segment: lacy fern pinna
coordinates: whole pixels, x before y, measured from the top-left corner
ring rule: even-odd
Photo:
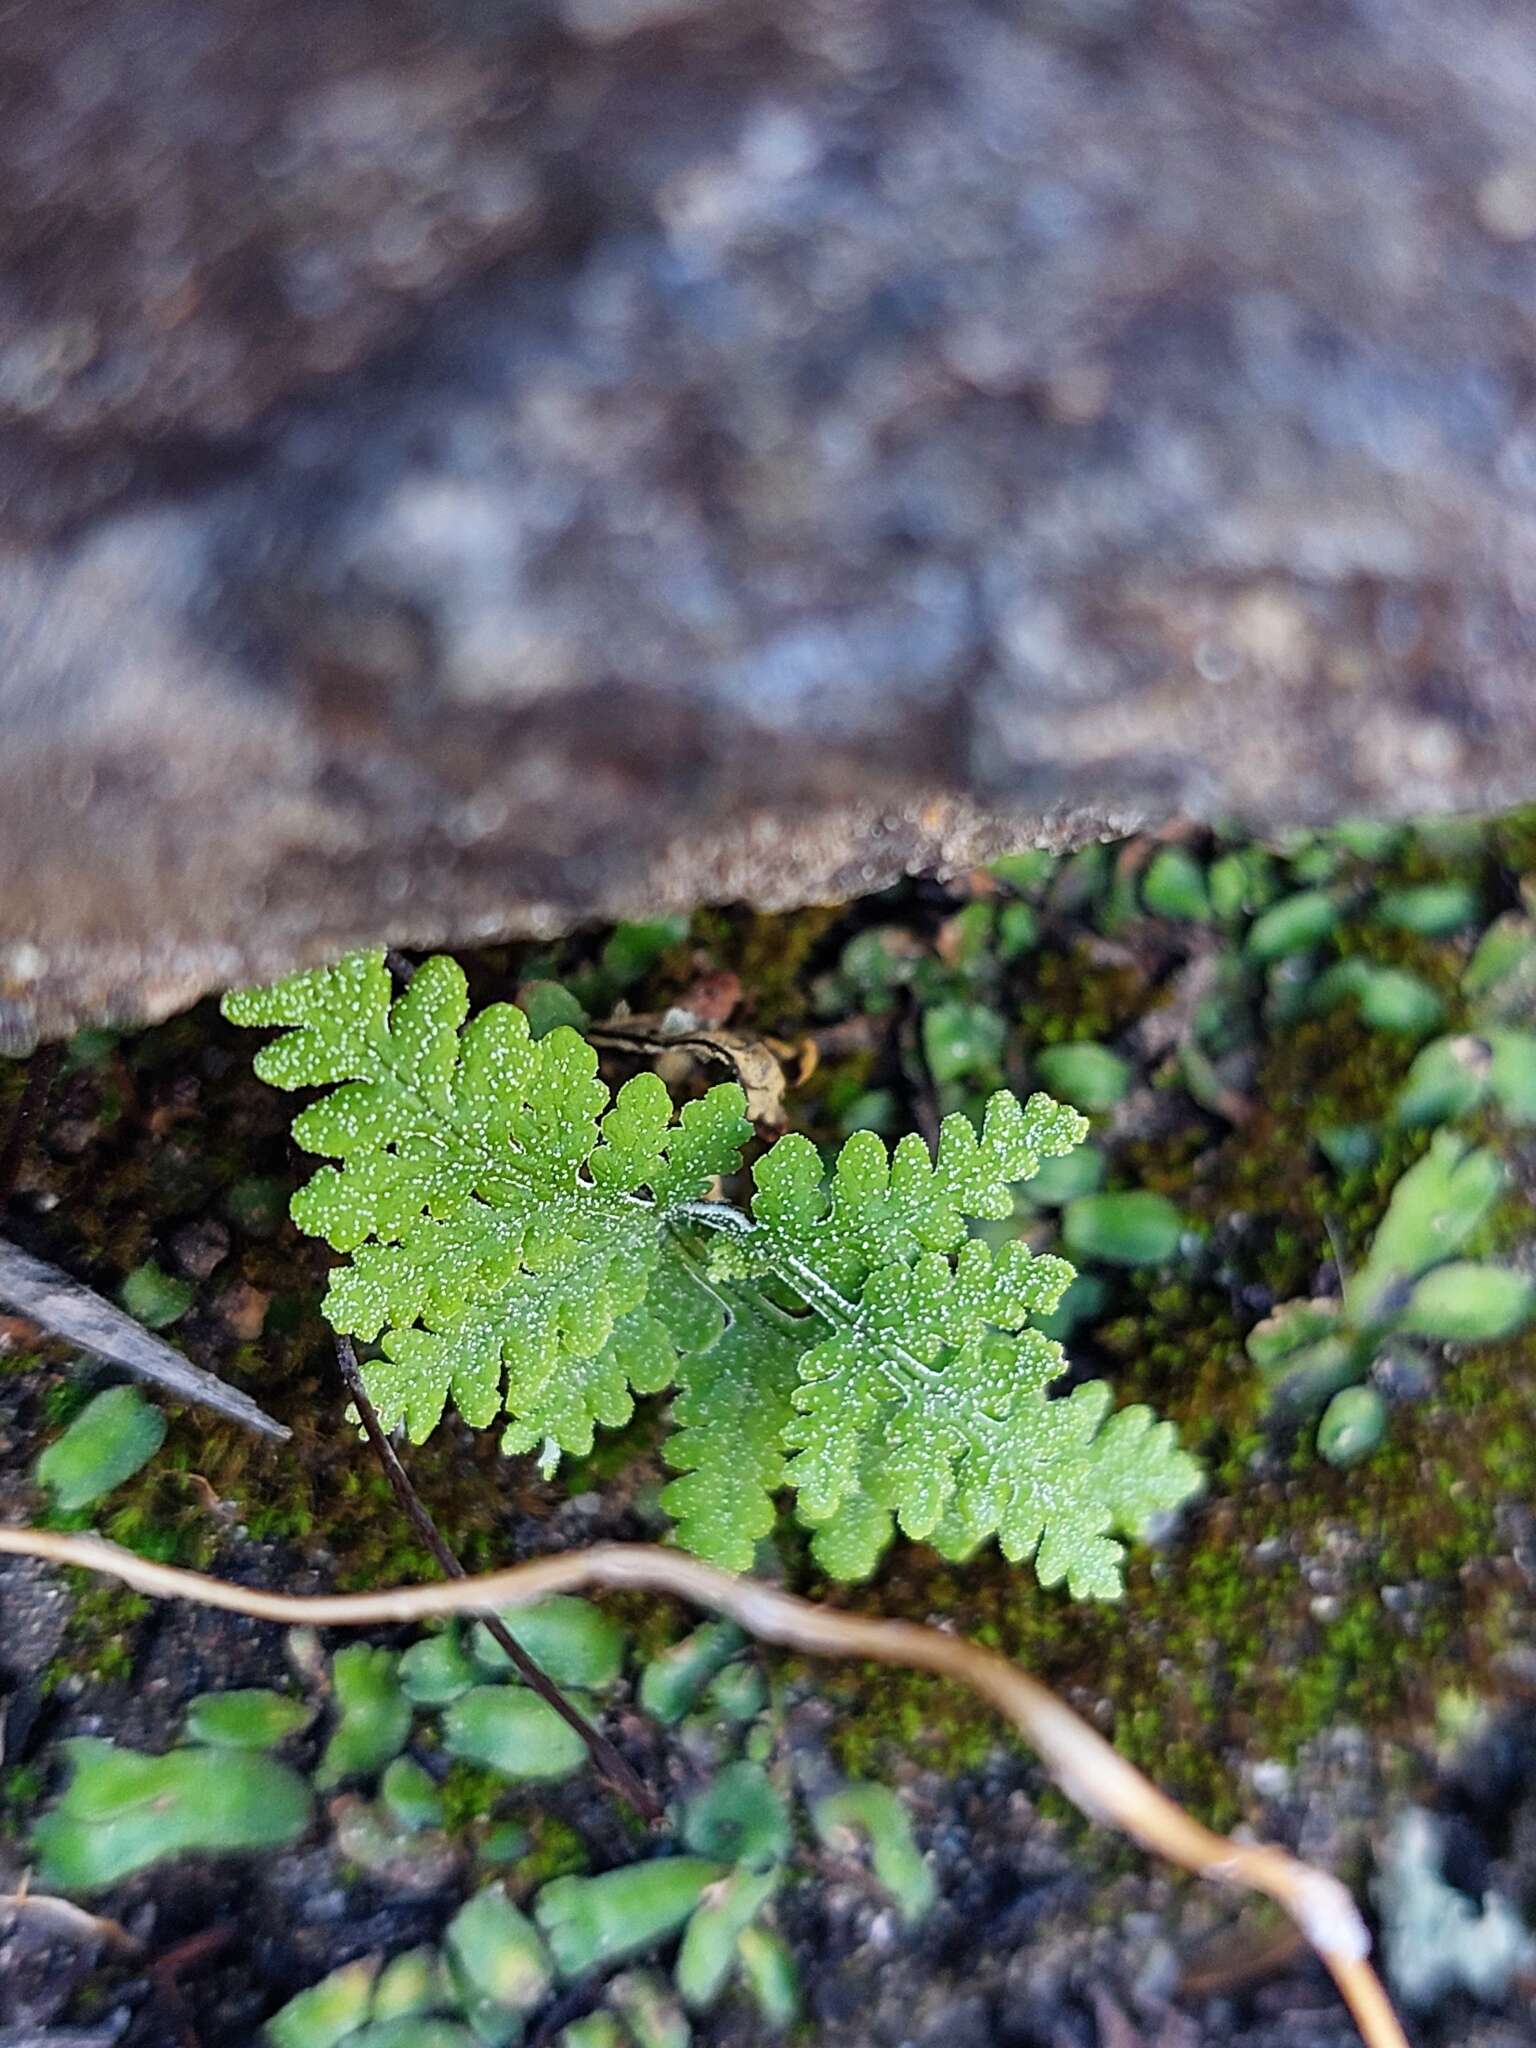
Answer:
[[[1196,1490],[1198,1468],[1143,1406],[1110,1413],[1110,1389],[1096,1381],[1051,1398],[1063,1353],[1028,1320],[1054,1308],[1074,1274],[1064,1260],[970,1236],[967,1219],[1007,1217],[1013,1185],[1082,1139],[1083,1118],[1045,1096],[993,1095],[979,1133],[959,1114],[945,1119],[935,1157],[915,1134],[891,1150],[871,1132],[850,1137],[830,1174],[806,1137],[785,1134],[754,1163],[749,1214],[708,1195],[737,1170],[751,1133],[740,1088],[721,1084],[677,1111],[658,1076],[642,1072],[610,1098],[591,1046],[567,1026],[534,1040],[522,1009],[496,1003],[469,1020],[464,974],[448,957],[428,959],[397,997],[380,951],[225,998],[236,1024],[285,1027],[256,1057],[257,1073],[274,1087],[329,1089],[295,1119],[297,1143],[329,1159],[292,1201],[296,1223],[351,1257],[331,1278],[324,1309],[334,1327],[377,1349],[364,1374],[382,1422],[424,1440],[450,1400],[476,1428],[506,1416],[503,1447],[554,1461],[591,1450],[595,1425],[624,1424],[638,1395],[675,1389],[665,1504],[685,1545],[712,1561],[743,1570],[774,1521],[776,1494],[791,1488],[820,1563],[839,1579],[867,1575],[897,1527],[959,1559],[994,1535],[1009,1559],[1033,1558],[1041,1582],[1107,1598],[1121,1591],[1119,1542]]]

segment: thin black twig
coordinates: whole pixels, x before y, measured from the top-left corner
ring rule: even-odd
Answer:
[[[33,1134],[46,1106],[62,1060],[62,1047],[56,1043],[38,1048],[29,1062],[21,1096],[0,1154],[0,1214],[9,1206]]]
[[[497,1616],[486,1615],[485,1627],[528,1685],[576,1732],[587,1748],[598,1775],[614,1794],[628,1803],[648,1825],[655,1826],[664,1818],[664,1808],[612,1742],[588,1721],[520,1645]],[[370,1401],[351,1339],[338,1335],[335,1346],[341,1375],[359,1418],[401,1508],[447,1578],[465,1579],[465,1568],[445,1541],[413,1486]]]

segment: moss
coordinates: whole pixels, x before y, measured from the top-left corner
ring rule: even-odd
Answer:
[[[39,1764],[17,1764],[0,1769],[0,1839],[20,1840],[27,1831],[27,1824],[43,1803],[47,1790],[47,1773]]]
[[[544,1810],[522,1815],[532,1838],[532,1845],[513,1867],[512,1876],[518,1887],[526,1894],[558,1877],[584,1873],[590,1866],[591,1859],[581,1833],[566,1821]]]
[[[804,1023],[809,1011],[809,966],[833,932],[849,918],[846,907],[821,905],[786,913],[769,913],[742,907],[706,909],[694,915],[687,940],[665,957],[642,989],[643,1001],[631,998],[634,1009],[651,1007],[653,997],[664,1003],[701,972],[733,972],[741,982],[744,1003],[738,1021],[757,1031],[787,1032]]]
[[[1536,872],[1536,806],[1525,806],[1492,823],[1489,829],[1489,846],[1494,858],[1513,876],[1519,878]]]
[[[64,1575],[75,1595],[61,1649],[44,1671],[41,1684],[45,1693],[54,1692],[66,1679],[84,1679],[104,1684],[127,1681],[133,1675],[138,1625],[151,1611],[151,1601],[114,1583],[93,1578],[83,1572],[69,1571]]]
[[[442,1827],[451,1832],[462,1831],[496,1815],[509,1790],[508,1782],[495,1771],[461,1760],[455,1760],[449,1766],[439,1785],[443,1812]]]
[[[1528,1420],[1536,1393],[1536,1336],[1468,1355],[1448,1370],[1437,1399],[1395,1414],[1393,1439],[1378,1457],[1345,1475],[1303,1457],[1244,1474],[1242,1489],[1225,1499],[1220,1489],[1170,1554],[1133,1553],[1121,1607],[1077,1607],[990,1553],[957,1570],[916,1546],[897,1553],[884,1579],[857,1603],[887,1613],[941,1616],[1021,1662],[1082,1707],[1108,1702],[1106,1729],[1125,1753],[1219,1827],[1241,1818],[1226,1756],[1291,1759],[1304,1743],[1340,1719],[1407,1736],[1432,1719],[1435,1695],[1447,1684],[1486,1681],[1515,1616],[1499,1569],[1498,1505],[1529,1499],[1536,1488],[1536,1440]],[[966,1767],[1005,1737],[988,1711],[968,1695],[914,1675],[846,1673],[823,1683],[843,1709],[833,1742],[846,1769],[879,1775],[905,1754],[946,1769]],[[1382,1598],[1383,1587],[1403,1589],[1397,1606]]]
[[[50,1431],[62,1430],[81,1413],[92,1397],[92,1387],[85,1375],[73,1375],[54,1380],[43,1392],[41,1411],[43,1424]]]
[[[1026,1050],[1067,1041],[1112,1039],[1147,1009],[1147,975],[1138,966],[1102,960],[1093,942],[1084,941],[1063,949],[1045,950],[1028,956],[1021,964],[1022,992],[1018,1012],[1019,1025]]]

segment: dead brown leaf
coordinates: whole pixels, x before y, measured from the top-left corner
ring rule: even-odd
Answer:
[[[768,1041],[723,1027],[709,1027],[693,1011],[679,1007],[660,1014],[625,1016],[590,1028],[586,1035],[595,1045],[608,1046],[654,1060],[663,1077],[680,1078],[677,1060],[698,1061],[728,1068],[747,1096],[747,1115],[755,1122],[777,1127],[785,1122],[786,1073],[780,1058]]]

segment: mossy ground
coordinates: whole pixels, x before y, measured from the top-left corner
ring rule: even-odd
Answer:
[[[1168,1268],[1110,1277],[1110,1303],[1073,1347],[1117,1392],[1172,1417],[1209,1466],[1208,1494],[1159,1549],[1134,1552],[1121,1604],[1084,1607],[988,1552],[960,1568],[904,1543],[858,1604],[954,1626],[1018,1658],[1088,1711],[1138,1763],[1218,1824],[1245,1810],[1241,1762],[1284,1758],[1340,1720],[1407,1738],[1432,1723],[1435,1698],[1447,1686],[1490,1686],[1525,1586],[1499,1529],[1500,1507],[1536,1499],[1536,1336],[1451,1360],[1430,1397],[1396,1408],[1387,1444],[1365,1465],[1338,1473],[1269,1425],[1242,1339],[1270,1303],[1326,1286],[1332,1261],[1357,1259],[1422,1137],[1388,1132],[1374,1163],[1341,1179],[1313,1141],[1327,1125],[1382,1122],[1415,1043],[1367,1028],[1348,1006],[1256,1030],[1245,1120],[1235,1126],[1195,1105],[1163,1058],[1139,1072],[1155,1112],[1124,1131],[1103,1125],[1112,1184],[1166,1192],[1192,1224],[1191,1256]],[[14,1233],[109,1294],[146,1258],[175,1271],[183,1229],[216,1221],[229,1245],[172,1337],[289,1423],[293,1440],[275,1446],[200,1412],[173,1409],[164,1451],[95,1516],[102,1532],[143,1552],[209,1566],[241,1538],[266,1546],[264,1572],[276,1581],[314,1565],[344,1588],[429,1576],[433,1568],[342,1416],[330,1339],[319,1313],[328,1255],[296,1233],[272,1199],[306,1171],[286,1136],[293,1105],[252,1079],[249,1042],[209,1006],[123,1041],[99,1033],[76,1045],[23,1180]],[[884,1089],[908,1125],[933,1108],[912,1024],[929,1000],[981,1001],[1003,1018],[1006,1078],[1025,1087],[1034,1050],[1076,1037],[1123,1041],[1170,999],[1177,973],[1203,948],[1233,954],[1231,936],[1117,914],[1103,931],[1102,900],[1041,907],[1039,942],[1014,958],[945,963],[944,929],[968,901],[1000,901],[995,883],[982,878],[946,890],[920,883],[868,904],[785,916],[707,911],[623,995],[635,1011],[663,1008],[710,974],[741,978],[740,1027],[792,1038],[824,1032],[829,1050],[789,1103],[794,1122],[830,1144],[855,1101]],[[454,1423],[409,1455],[414,1482],[471,1570],[528,1548],[575,1493],[602,1492],[604,1531],[654,1532],[661,1417],[655,1403],[551,1483]],[[1536,825],[1513,819],[1478,838],[1407,838],[1383,861],[1346,870],[1355,901],[1335,948],[1417,972],[1442,996],[1457,1027],[1457,977],[1476,932],[1429,941],[1373,922],[1369,894],[1393,883],[1472,877],[1491,916],[1514,901]],[[986,1709],[935,1681],[823,1669],[805,1679],[837,1704],[840,1759],[853,1771],[883,1775],[904,1755],[949,1768],[975,1764],[1002,1739]],[[83,1590],[50,1679],[105,1685],[131,1677],[145,1611],[126,1594]],[[902,927],[927,976],[899,989],[852,1050],[835,978],[846,941],[877,924]],[[1,1383],[19,1441],[40,1441],[64,1420],[85,1382],[61,1353],[14,1356]],[[599,957],[600,934],[548,950],[497,949],[469,962],[476,1001],[506,994],[531,975],[577,977]],[[1530,1235],[1523,1193],[1504,1206],[1500,1242]],[[780,1548],[792,1576],[816,1584],[792,1531]],[[19,1092],[20,1072],[0,1063],[0,1119]],[[455,1784],[455,1816],[467,1823],[484,1791]],[[652,1606],[657,1641],[675,1621]]]

